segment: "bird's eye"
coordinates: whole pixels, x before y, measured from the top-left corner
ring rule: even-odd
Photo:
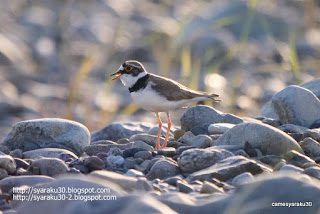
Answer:
[[[128,73],[129,72],[134,68],[130,66],[126,66],[128,67],[125,67],[125,69]]]

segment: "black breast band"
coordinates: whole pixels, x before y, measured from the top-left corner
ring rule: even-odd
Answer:
[[[150,76],[150,74],[146,74],[146,75],[139,79],[138,80],[133,86],[129,88],[129,92],[131,93],[132,92],[136,92],[142,89],[146,88],[148,80]]]

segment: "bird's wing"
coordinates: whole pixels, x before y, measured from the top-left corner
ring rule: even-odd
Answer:
[[[153,83],[151,86],[157,93],[165,97],[170,101],[177,100],[192,99],[198,97],[202,97],[205,99],[203,100],[207,100],[220,101],[218,100],[214,99],[220,95],[197,91],[195,91],[188,88],[182,85],[177,82],[167,78],[152,74],[150,77],[149,81]]]

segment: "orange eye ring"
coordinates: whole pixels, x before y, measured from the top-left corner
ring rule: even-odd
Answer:
[[[126,69],[125,70],[128,72],[132,71],[133,67],[129,66],[128,66],[124,68]]]

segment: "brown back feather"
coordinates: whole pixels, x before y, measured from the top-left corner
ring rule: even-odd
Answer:
[[[161,95],[165,97],[170,101],[176,100],[191,99],[197,97],[203,97],[205,101],[205,99],[211,99],[214,101],[218,101],[220,100],[215,100],[215,97],[218,97],[219,95],[207,93],[208,92],[195,91],[188,88],[182,85],[177,82],[167,78],[152,74],[149,75],[151,75],[148,81],[153,82],[152,86],[151,87]]]

